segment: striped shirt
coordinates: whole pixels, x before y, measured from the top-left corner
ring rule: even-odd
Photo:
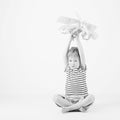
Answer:
[[[83,96],[87,96],[88,95],[88,91],[86,83],[86,70],[82,70],[80,67],[80,69],[74,68],[76,69],[70,69],[70,67],[68,67],[65,71],[67,75],[66,83],[65,88],[65,95],[66,97],[70,97],[75,96],[73,97],[77,96],[75,97]]]

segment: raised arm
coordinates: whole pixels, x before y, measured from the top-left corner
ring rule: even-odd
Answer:
[[[67,56],[66,58],[68,50],[70,49],[71,43],[73,39],[71,37],[67,47],[66,48],[64,54],[64,61],[66,66],[67,64]]]
[[[80,56],[81,60],[81,63],[84,69],[86,69],[86,62],[85,64],[86,60],[85,62],[85,57],[82,45],[80,40],[79,39],[79,34],[76,39],[77,44]]]

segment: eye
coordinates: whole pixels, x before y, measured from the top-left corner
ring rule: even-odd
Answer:
[[[72,62],[72,60],[69,60],[69,62]]]
[[[77,60],[74,61],[77,62]]]

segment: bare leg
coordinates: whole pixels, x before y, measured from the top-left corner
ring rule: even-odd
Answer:
[[[85,99],[81,100],[75,104],[71,105],[72,106],[64,107],[62,110],[62,112],[67,112],[72,110],[79,109],[84,106],[86,106],[94,102],[95,99],[93,95],[88,95]]]
[[[72,103],[65,99],[65,97],[61,95],[55,95],[53,99],[53,100],[55,103],[56,104],[61,107],[67,107],[72,105]]]

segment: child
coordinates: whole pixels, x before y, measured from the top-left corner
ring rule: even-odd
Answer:
[[[62,107],[62,112],[77,111],[79,111],[83,112],[87,110],[90,105],[93,104],[93,103],[95,99],[93,95],[89,94],[88,95],[88,91],[86,83],[86,70],[87,70],[85,62],[85,58],[83,50],[81,43],[79,39],[79,33],[82,31],[75,31],[71,34],[71,38],[68,45],[65,57],[65,62],[66,66],[65,71],[67,75],[67,78],[65,88],[65,96],[59,94],[54,96],[54,102],[60,107]],[[77,47],[70,47],[72,41],[76,41],[77,45]]]

